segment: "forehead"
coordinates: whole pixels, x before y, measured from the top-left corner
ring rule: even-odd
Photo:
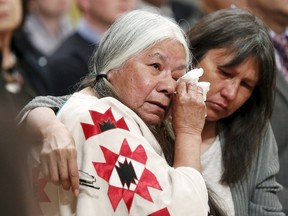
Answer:
[[[186,64],[186,52],[184,47],[179,41],[170,39],[168,39],[154,44],[150,46],[138,54],[142,57],[157,59],[165,61],[171,60],[169,61],[180,61],[184,64]]]
[[[234,53],[226,49],[220,49],[213,49],[208,51],[205,56],[204,59],[208,60],[210,64],[214,64],[216,66],[214,67],[224,68],[228,68],[235,72],[235,74],[242,74],[248,77],[252,80],[258,80],[259,70],[259,64],[255,57],[251,56],[247,56],[247,57],[244,61],[237,65],[230,67],[224,67],[236,58]]]

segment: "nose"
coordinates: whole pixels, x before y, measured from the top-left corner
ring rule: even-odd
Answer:
[[[239,87],[240,84],[236,81],[234,80],[230,80],[226,82],[224,87],[222,88],[221,95],[231,101],[232,99],[233,101],[236,97]]]
[[[157,90],[164,93],[168,96],[174,93],[176,86],[176,80],[172,77],[171,73],[165,73],[165,76],[162,77],[159,82]]]

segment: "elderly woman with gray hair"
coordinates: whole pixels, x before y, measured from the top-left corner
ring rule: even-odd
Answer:
[[[185,74],[190,65],[191,58],[187,40],[184,33],[176,23],[156,14],[140,11],[133,11],[119,18],[106,33],[93,57],[91,73],[83,83],[82,90],[73,94],[65,103],[58,113],[59,123],[54,114],[49,111],[39,119],[38,113],[42,112],[41,107],[30,112],[27,119],[28,127],[31,131],[37,131],[40,138],[46,137],[41,151],[37,148],[33,151],[36,173],[40,160],[43,174],[54,183],[61,181],[63,188],[49,183],[44,187],[50,203],[40,200],[39,206],[45,215],[52,215],[56,212],[62,215],[134,215],[207,215],[209,210],[207,189],[201,173],[200,156],[201,134],[205,120],[205,105],[202,95],[202,89],[194,83],[181,81],[176,85],[176,81]],[[173,117],[173,124],[175,139],[163,130],[171,109],[175,110]],[[175,144],[174,160],[171,167],[167,162],[163,153],[174,140]],[[72,134],[75,145],[66,141],[65,134]],[[66,190],[70,188],[70,180],[74,192],[77,196]],[[43,177],[39,175],[34,180],[36,185]],[[177,106],[171,107],[172,100],[177,101]],[[73,161],[77,151],[77,166]],[[64,137],[59,141],[58,136]],[[78,185],[80,180],[80,190]]]
[[[269,123],[273,105],[275,76],[275,63],[272,43],[266,28],[262,21],[245,10],[237,9],[229,9],[216,12],[206,16],[197,23],[188,33],[190,49],[193,54],[193,66],[204,68],[204,75],[198,80],[212,83],[206,97],[205,106],[203,109],[202,89],[188,82],[176,82],[180,77],[181,64],[178,57],[181,53],[176,44],[165,44],[172,41],[166,38],[163,42],[152,44],[134,56],[132,62],[128,60],[120,67],[107,73],[108,78],[102,80],[101,75],[96,83],[96,93],[103,92],[107,95],[111,95],[111,89],[115,89],[117,97],[143,119],[154,135],[165,156],[167,162],[177,170],[177,175],[172,175],[168,168],[168,175],[164,171],[160,177],[169,178],[172,185],[170,196],[166,196],[164,201],[170,214],[175,215],[183,213],[186,203],[195,204],[195,200],[187,200],[178,205],[178,209],[171,210],[174,203],[173,195],[177,195],[178,191],[184,188],[173,185],[176,178],[184,187],[188,186],[182,177],[181,169],[192,167],[197,169],[201,167],[201,172],[209,188],[214,191],[217,203],[224,209],[227,215],[254,216],[264,215],[268,216],[283,216],[281,205],[276,194],[282,187],[274,180],[279,168],[276,142]],[[69,181],[63,181],[60,171],[60,177],[63,187],[69,189],[71,181],[74,191],[78,175],[71,171],[75,158],[74,154],[73,139],[61,123],[55,120],[55,115],[49,107],[45,112],[44,106],[59,108],[67,98],[38,98],[25,110],[41,106],[31,111],[27,119],[28,125],[39,126],[33,129],[41,134],[40,139],[43,144],[42,159],[44,171],[58,182],[59,173],[55,170],[68,170],[70,177]],[[159,116],[158,106],[166,111],[166,106],[155,99],[160,100],[164,98],[159,93],[154,98],[155,92],[161,92],[166,95],[172,94],[171,98],[172,104],[172,121],[175,137],[170,135],[169,127],[163,127],[163,121],[154,117]],[[88,137],[99,131],[90,126],[102,123],[99,119],[107,119],[105,123],[100,126],[104,128],[111,126],[111,122],[115,122],[114,118],[107,118],[109,112],[101,112],[105,118],[93,112],[94,120],[81,125],[87,132]],[[148,54],[153,59],[162,59],[155,64],[141,54],[151,50],[161,48],[163,43],[166,49],[172,50],[171,55]],[[40,114],[51,112],[51,123],[38,119]],[[149,34],[140,36],[151,38],[161,33],[160,25]],[[142,60],[156,69],[155,73],[148,73],[143,65]],[[164,76],[157,80],[160,75],[170,73],[178,76],[172,76],[175,80],[170,83]],[[104,88],[105,91],[97,91],[108,80],[112,88]],[[131,168],[132,162],[122,159],[121,163]],[[53,164],[53,157],[59,165],[52,165],[53,169],[49,170],[46,164]],[[69,144],[63,149],[52,145],[59,145],[63,142]],[[154,164],[158,167],[159,172],[165,170],[154,160]],[[146,91],[150,85],[154,85],[156,91]],[[101,147],[97,154],[109,151]],[[187,209],[186,215],[193,215],[194,211]],[[135,93],[140,90],[141,94],[134,94],[128,90],[133,88]],[[120,45],[125,45],[126,38],[122,38]],[[58,134],[58,127],[63,132],[68,135]],[[201,165],[197,159],[201,150]],[[171,68],[164,66],[160,62],[166,62]],[[99,169],[99,162],[92,164]],[[143,129],[140,133],[147,137]],[[206,116],[203,128],[203,115]],[[134,151],[126,149],[125,153]],[[102,67],[96,64],[97,70]],[[123,121],[118,118],[121,126]],[[139,104],[139,100],[146,101]],[[117,170],[121,165],[117,163]],[[105,69],[99,71],[106,73]],[[168,111],[163,116],[169,115]],[[133,51],[133,45],[129,42]],[[123,71],[132,72],[127,74]],[[209,208],[214,210],[213,205]],[[187,66],[190,62],[186,60]],[[59,111],[64,109],[67,104]]]

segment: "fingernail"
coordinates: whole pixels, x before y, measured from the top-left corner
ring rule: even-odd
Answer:
[[[79,194],[79,190],[77,189],[74,190],[74,195],[77,197]]]

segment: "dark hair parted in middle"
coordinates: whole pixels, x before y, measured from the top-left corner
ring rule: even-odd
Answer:
[[[271,114],[274,101],[274,92],[270,89],[274,89],[276,69],[274,57],[274,48],[265,25],[261,20],[244,9],[223,9],[205,16],[187,32],[188,37],[190,41],[190,49],[193,55],[193,65],[196,65],[204,58],[208,51],[215,49],[227,49],[227,54],[231,54],[235,57],[229,62],[218,66],[221,68],[231,68],[239,65],[249,58],[254,58],[258,64],[258,72],[259,80],[250,98],[237,111],[227,118],[220,120],[219,127],[224,128],[224,134],[220,135],[225,137],[225,142],[223,148],[223,158],[224,172],[222,178],[222,182],[230,185],[237,182],[245,177],[260,144],[261,135],[264,131],[268,120]]]

